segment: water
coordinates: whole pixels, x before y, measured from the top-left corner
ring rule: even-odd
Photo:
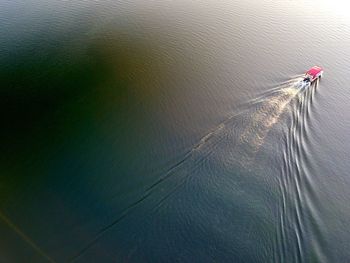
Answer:
[[[112,1],[41,2],[36,0],[24,3],[17,1],[3,1],[0,5],[0,37],[1,112],[2,118],[0,168],[0,261],[9,262],[286,262],[347,262],[350,258],[348,220],[350,216],[349,170],[348,153],[350,149],[348,103],[350,24],[346,1],[320,1],[289,1],[283,4],[272,1],[230,1],[198,3],[157,1],[120,3]],[[315,64],[325,67],[324,78],[308,87],[300,88],[301,74]]]

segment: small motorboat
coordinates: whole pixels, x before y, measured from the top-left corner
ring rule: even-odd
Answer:
[[[304,81],[312,83],[313,82],[317,79],[321,77],[323,73],[323,69],[321,67],[317,66],[313,66],[312,68],[308,70],[305,74]]]

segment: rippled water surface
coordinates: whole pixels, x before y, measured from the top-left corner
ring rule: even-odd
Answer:
[[[350,190],[349,163],[350,97],[350,21],[347,1],[252,1],[127,1],[0,1],[0,77],[1,141],[0,170],[0,262],[350,262]],[[299,87],[303,72],[315,64],[325,68],[324,78],[308,87]]]

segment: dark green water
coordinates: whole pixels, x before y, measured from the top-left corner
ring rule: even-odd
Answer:
[[[0,262],[350,262],[350,232],[347,225],[350,218],[350,186],[348,153],[350,149],[349,84],[350,22],[345,1],[289,1],[285,3],[274,1],[231,1],[199,3],[153,1],[120,3],[115,1],[1,1],[0,6],[0,110],[1,116],[0,143]],[[325,67],[324,78],[307,89],[297,88],[303,72],[315,64]]]

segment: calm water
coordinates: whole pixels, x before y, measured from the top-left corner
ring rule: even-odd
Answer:
[[[0,107],[1,111],[0,200],[0,262],[350,262],[350,176],[350,135],[350,88],[350,20],[346,1],[273,1],[211,1],[204,3],[184,1],[131,1],[124,3],[113,1],[1,1],[0,6]],[[304,71],[315,64],[325,67],[324,78],[305,90],[297,87]]]

